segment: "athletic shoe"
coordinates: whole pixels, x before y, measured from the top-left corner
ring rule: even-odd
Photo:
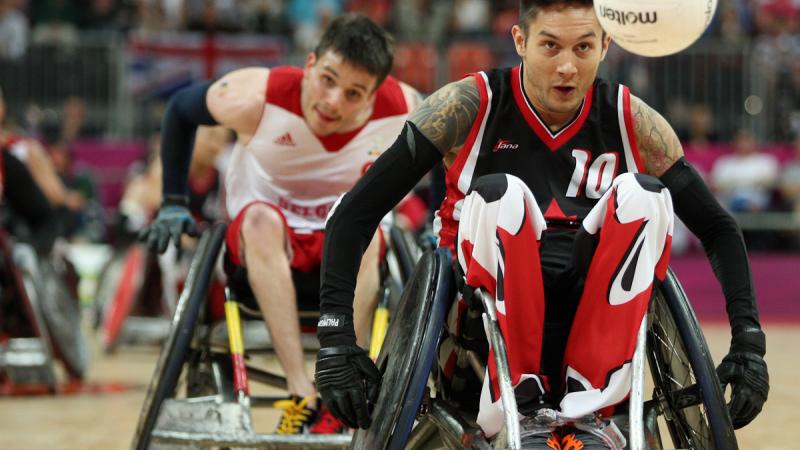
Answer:
[[[522,448],[541,449],[562,450],[561,441],[561,436],[555,431],[547,432],[524,435],[521,439]]]
[[[560,429],[561,439],[561,445],[560,450],[608,450],[610,447],[603,439],[590,433],[567,426]]]
[[[315,434],[335,434],[342,433],[346,430],[346,426],[334,416],[327,407],[323,405],[321,407],[317,418],[310,428],[310,433]]]
[[[292,395],[289,399],[276,401],[273,406],[277,409],[283,409],[283,413],[280,421],[274,433],[279,434],[291,435],[308,433],[310,427],[317,415],[317,411],[308,407],[307,404],[314,397],[307,397],[303,398]]]
[[[527,434],[522,437],[522,444],[523,448],[529,448],[559,450],[607,450],[610,448],[602,439],[587,432],[582,431],[570,426],[563,426],[557,428],[551,432],[546,432],[531,434]]]

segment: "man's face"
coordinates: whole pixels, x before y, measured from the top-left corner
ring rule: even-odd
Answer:
[[[377,77],[347,62],[338,54],[331,51],[327,51],[317,58],[312,52],[308,57],[305,67],[301,100],[302,111],[309,126],[316,135],[323,136],[355,129],[367,118],[373,104],[377,81]]]
[[[610,42],[610,37],[603,38],[603,32],[592,7],[557,6],[542,9],[528,26],[527,34],[520,26],[515,26],[512,31],[516,49],[524,64],[524,86],[530,99],[540,112],[547,114],[570,114],[577,110],[584,95],[594,82],[600,62],[604,58]]]

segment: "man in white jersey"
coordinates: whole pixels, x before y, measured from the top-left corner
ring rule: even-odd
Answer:
[[[341,425],[318,404],[317,392],[305,370],[298,317],[296,292],[309,286],[316,294],[319,283],[292,281],[319,273],[325,219],[339,196],[348,190],[399,133],[412,106],[419,100],[418,92],[388,76],[392,63],[391,37],[364,15],[352,14],[334,19],[315,50],[307,56],[305,67],[247,68],[234,71],[216,81],[191,86],[176,94],[169,103],[162,125],[163,203],[153,224],[142,233],[152,247],[164,252],[170,240],[179,242],[180,233],[195,233],[194,223],[186,207],[188,170],[194,132],[198,125],[220,124],[237,132],[237,141],[226,177],[227,212],[231,220],[226,237],[226,264],[246,271],[249,284],[266,321],[276,353],[285,372],[290,398],[275,405],[285,410],[276,433],[333,432]],[[366,251],[357,279],[354,322],[361,344],[367,333],[379,283],[378,266],[381,241],[377,233]]]

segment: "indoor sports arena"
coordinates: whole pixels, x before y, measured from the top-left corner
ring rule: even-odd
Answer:
[[[799,445],[796,343],[800,342],[800,0],[48,0],[0,0],[0,449],[562,449],[650,449],[791,450]]]

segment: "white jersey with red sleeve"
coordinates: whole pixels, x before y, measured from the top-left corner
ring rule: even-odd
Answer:
[[[340,195],[350,190],[365,171],[396,138],[403,126],[408,114],[408,109],[400,83],[389,76],[377,90],[372,116],[363,126],[350,132],[320,137],[315,135],[304,120],[300,100],[303,69],[292,67],[278,67],[270,70],[262,119],[249,142],[235,145],[226,176],[226,196],[228,216],[233,218],[248,204],[254,201],[265,201],[280,207],[290,228],[310,230],[324,229],[327,214]]]

